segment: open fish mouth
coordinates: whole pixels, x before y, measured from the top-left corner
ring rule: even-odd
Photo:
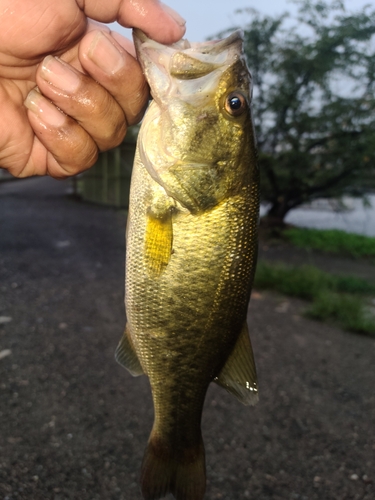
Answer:
[[[150,39],[139,29],[134,29],[133,36],[138,58],[151,89],[152,97],[159,103],[163,103],[173,95],[177,95],[190,104],[198,106],[211,95],[217,87],[217,83],[224,71],[239,59],[245,57],[240,53],[243,42],[243,34],[241,30],[237,30],[223,40],[197,43],[191,43],[185,39],[168,46],[163,45]]]

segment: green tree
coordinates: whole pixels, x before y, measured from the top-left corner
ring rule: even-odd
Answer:
[[[368,6],[355,13],[348,13],[340,0],[335,2],[296,0],[299,12],[292,22],[288,14],[277,17],[265,16],[250,8],[240,12],[242,16],[247,12],[250,21],[243,27],[245,50],[254,85],[253,111],[258,142],[261,177],[261,192],[263,200],[269,203],[268,218],[274,222],[282,222],[288,211],[308,201],[323,197],[339,197],[345,194],[362,195],[375,187],[375,11]]]

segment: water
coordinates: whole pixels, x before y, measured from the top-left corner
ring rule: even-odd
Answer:
[[[324,229],[337,229],[369,236],[375,236],[375,195],[368,195],[367,199],[370,203],[370,207],[364,205],[362,200],[347,197],[343,200],[346,207],[344,210],[335,200],[317,200],[309,204],[290,211],[286,217],[285,222],[301,227]],[[266,210],[266,206],[261,206],[261,215],[265,214]]]

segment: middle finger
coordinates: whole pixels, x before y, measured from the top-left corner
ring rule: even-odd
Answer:
[[[117,146],[123,139],[127,128],[127,124],[123,109],[111,95],[111,94],[92,78],[80,72],[65,62],[52,56],[47,56],[39,67],[37,74],[37,83],[42,94],[52,101],[55,105],[79,123],[93,139],[101,151]]]

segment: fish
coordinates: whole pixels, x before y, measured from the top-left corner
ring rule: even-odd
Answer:
[[[251,79],[243,51],[243,34],[238,30],[220,41],[193,43],[183,40],[168,46],[153,41],[138,29],[133,34],[138,59],[151,90],[152,100],[146,112],[139,132],[132,174],[126,240],[125,304],[127,321],[124,334],[116,350],[116,360],[134,376],[148,375],[154,406],[154,422],[143,458],[140,481],[144,500],[155,500],[172,493],[177,500],[203,500],[206,486],[205,455],[201,429],[202,410],[209,383],[216,382],[246,405],[254,405],[258,399],[257,375],[246,319],[257,257],[257,237],[259,214],[259,176],[256,145],[251,110]]]

